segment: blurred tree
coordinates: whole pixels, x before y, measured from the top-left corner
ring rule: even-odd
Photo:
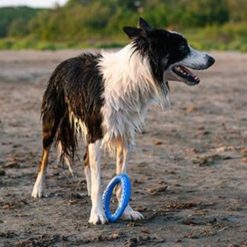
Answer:
[[[14,37],[23,37],[29,34],[29,29],[26,21],[22,19],[17,19],[10,23],[8,31],[8,35]]]
[[[20,29],[20,33],[24,33],[26,31],[21,30],[23,26],[24,30],[25,28],[25,27],[30,20],[36,16],[38,12],[43,10],[39,10],[26,7],[16,7],[12,8],[10,7],[6,7],[4,8],[0,8],[0,37],[4,37],[8,35],[10,33],[9,30],[11,28],[12,24],[12,22],[16,22],[13,25],[13,29],[17,25],[19,25]],[[16,33],[17,29],[15,32]]]
[[[174,17],[170,18],[172,22],[176,23],[176,22],[183,26],[201,26],[201,27],[213,24],[221,24],[226,23],[229,19],[229,12],[228,7],[225,0],[217,0],[219,1],[211,0],[180,0],[179,5],[177,9],[174,13]]]
[[[247,1],[245,0],[227,0],[228,9],[229,9],[230,20],[234,22],[240,22],[247,21]]]

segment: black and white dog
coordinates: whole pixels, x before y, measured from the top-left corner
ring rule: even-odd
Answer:
[[[139,28],[133,27],[123,27],[124,31],[132,42],[119,51],[113,53],[105,52],[101,54],[85,53],[77,57],[71,58],[58,65],[51,77],[43,97],[42,108],[41,112],[43,125],[43,151],[36,181],[32,193],[32,197],[39,198],[43,196],[43,187],[48,160],[49,150],[55,139],[61,157],[70,167],[77,145],[78,135],[84,136],[85,142],[84,168],[87,184],[88,195],[91,195],[92,205],[89,222],[95,224],[99,223],[103,224],[107,222],[102,205],[101,184],[101,172],[100,168],[102,151],[106,149],[116,153],[116,173],[127,172],[127,168],[129,152],[134,142],[136,131],[141,129],[147,108],[151,103],[155,102],[163,106],[169,102],[168,93],[169,93],[168,80],[181,81],[188,85],[195,85],[199,83],[200,79],[187,68],[200,70],[209,68],[215,61],[211,56],[193,49],[188,45],[187,41],[181,34],[151,27],[144,19],[140,18],[139,23]],[[143,219],[143,215],[127,206],[122,218],[133,220]],[[119,200],[121,190],[117,189],[116,193]]]

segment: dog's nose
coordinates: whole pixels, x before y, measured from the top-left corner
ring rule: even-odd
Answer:
[[[215,62],[215,59],[212,57],[208,55],[207,54],[207,58],[208,62],[207,63],[208,67],[212,66]]]

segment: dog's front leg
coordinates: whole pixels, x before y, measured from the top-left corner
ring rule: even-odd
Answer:
[[[92,206],[90,216],[89,223],[96,224],[105,224],[107,221],[104,210],[103,209],[102,201],[101,188],[101,171],[100,167],[101,153],[102,152],[101,147],[101,143],[100,141],[96,141],[96,142],[89,144],[88,148],[89,154],[89,159],[91,174],[91,196]]]
[[[129,151],[127,147],[123,145],[118,145],[117,148],[116,167],[116,172],[117,174],[122,173],[122,172],[127,173],[127,169],[128,161]],[[132,220],[134,221],[144,219],[143,215],[137,211],[135,211],[128,205],[125,210],[122,216],[122,218],[128,220]],[[121,198],[121,187],[118,186],[116,190],[116,195],[119,202]]]

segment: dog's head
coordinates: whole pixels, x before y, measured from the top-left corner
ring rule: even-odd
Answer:
[[[123,30],[132,40],[134,48],[144,56],[148,57],[153,74],[157,81],[162,82],[169,80],[178,81],[182,81],[189,85],[197,85],[201,80],[188,69],[201,70],[209,68],[215,62],[214,58],[203,52],[198,51],[190,47],[186,39],[180,34],[175,32],[171,32],[163,29],[157,29],[150,26],[144,19],[140,18],[139,21],[139,27],[124,27]]]

